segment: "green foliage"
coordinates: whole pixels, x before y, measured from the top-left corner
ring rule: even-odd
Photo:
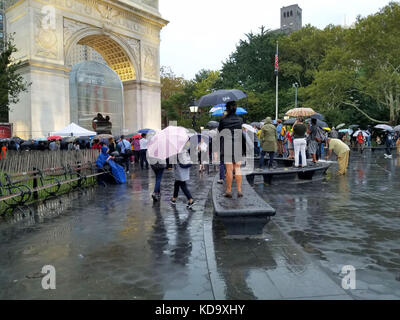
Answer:
[[[21,92],[27,91],[28,87],[30,86],[18,72],[22,62],[14,62],[12,56],[18,50],[13,43],[13,36],[9,34],[8,39],[5,43],[0,39],[0,47],[5,49],[0,54],[0,122],[8,122],[8,114],[11,104],[15,104],[19,102],[19,96]]]
[[[224,63],[221,71],[201,70],[192,81],[181,80],[178,90],[163,103],[163,108],[168,109],[169,115],[180,123],[191,128],[191,115],[186,111],[191,101],[217,89],[241,89],[249,95],[247,101],[243,101],[241,105],[247,109],[246,121],[259,121],[268,116],[275,117],[275,86],[274,61],[277,40],[279,44],[279,117],[282,118],[287,110],[294,107],[295,91],[292,85],[295,81],[299,84],[298,95],[298,106],[311,107],[316,111],[324,114],[329,124],[333,126],[341,123],[352,124],[357,123],[364,127],[373,122],[396,124],[400,121],[400,3],[392,2],[377,13],[364,18],[358,17],[354,27],[348,28],[330,25],[321,30],[308,24],[300,30],[289,35],[270,31],[261,26],[258,33],[245,34],[245,39],[240,41],[235,50]],[[206,111],[196,122],[202,124],[210,119]]]
[[[261,27],[259,34],[250,33],[246,35],[247,40],[241,40],[235,51],[223,65],[221,73],[222,81],[222,85],[226,88],[242,88],[247,92],[253,91],[261,93],[274,87],[275,85],[274,65],[276,49],[276,42],[284,36],[279,33],[273,33]]]

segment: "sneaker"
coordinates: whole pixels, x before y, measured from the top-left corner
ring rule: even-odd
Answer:
[[[189,202],[188,201],[187,207],[188,209],[192,209],[195,203],[194,199],[191,203]]]
[[[172,205],[176,205],[176,200],[171,199],[170,202]]]
[[[159,201],[158,200],[157,194],[153,193],[152,196],[153,201],[155,202]]]
[[[219,184],[223,184],[224,182],[225,181],[221,179],[216,182]]]
[[[393,155],[388,155],[388,159],[389,157],[391,160],[392,156]]]

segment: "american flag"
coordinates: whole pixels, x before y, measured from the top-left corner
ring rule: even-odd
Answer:
[[[275,58],[275,71],[274,69],[275,75],[278,75],[279,68],[279,64],[278,51],[278,45],[277,43],[277,48]]]

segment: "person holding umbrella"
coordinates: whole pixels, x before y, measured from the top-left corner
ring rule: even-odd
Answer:
[[[360,130],[357,136],[357,141],[358,149],[359,149],[361,154],[363,153],[364,145],[364,136],[362,131]]]
[[[226,179],[226,193],[223,195],[228,198],[232,198],[233,171],[235,172],[235,177],[238,195],[239,198],[243,196],[242,189],[242,176],[240,167],[242,154],[238,155],[234,153],[234,145],[240,143],[238,136],[238,132],[240,132],[240,136],[243,144],[242,131],[243,119],[235,114],[237,106],[235,101],[229,101],[226,105],[226,109],[227,115],[220,121],[218,129],[221,138],[220,151],[220,159],[225,163]],[[230,130],[231,140],[225,141],[225,139],[221,133],[225,130]],[[224,144],[231,144],[231,147],[225,149],[229,152],[225,155]]]
[[[187,183],[190,179],[190,168],[192,165],[190,157],[187,151],[183,150],[178,156],[178,162],[175,166],[175,179],[173,195],[171,199],[171,204],[176,205],[176,201],[179,193],[179,189],[181,188],[188,200],[187,207],[188,209],[192,209],[195,203],[195,202],[187,186]]]
[[[392,158],[391,149],[393,140],[392,135],[388,130],[385,137],[385,155],[384,153],[385,158]]]
[[[298,117],[293,127],[294,137],[293,135],[294,140],[293,145],[294,145],[295,159],[295,168],[299,167],[299,156],[301,153],[301,167],[307,167],[306,148],[307,143],[306,140],[305,135],[307,131],[307,127],[304,123],[304,121],[303,117]]]

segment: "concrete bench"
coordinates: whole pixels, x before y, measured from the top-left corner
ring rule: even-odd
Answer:
[[[264,227],[270,220],[270,218],[276,214],[276,210],[273,208],[261,198],[249,184],[246,179],[242,179],[242,191],[244,196],[242,198],[238,198],[236,192],[233,192],[233,198],[226,198],[224,195],[226,188],[225,184],[218,184],[219,176],[217,174],[213,181],[212,196],[215,213],[215,216],[225,225],[227,233],[230,235],[248,235],[261,234]]]

